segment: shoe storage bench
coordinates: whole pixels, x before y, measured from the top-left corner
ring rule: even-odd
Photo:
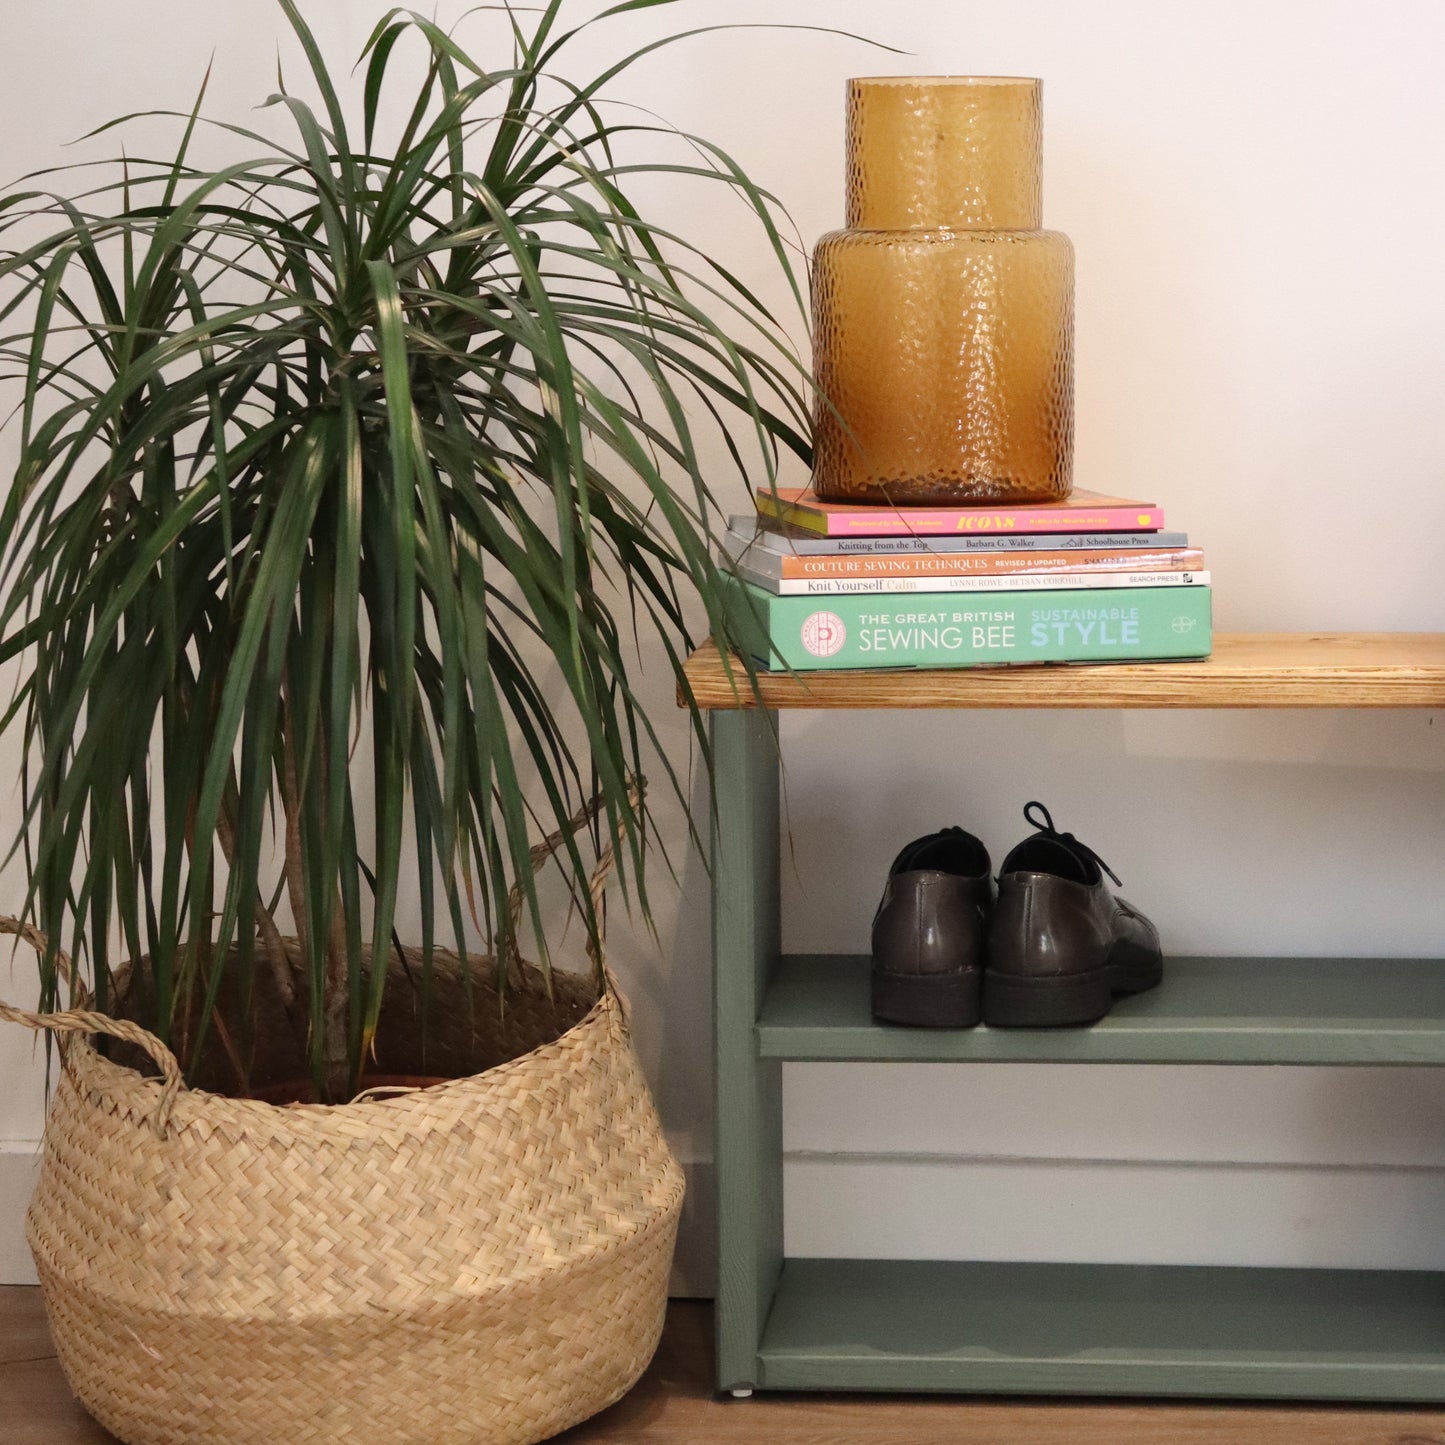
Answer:
[[[689,659],[686,674],[710,718],[717,765],[714,880],[718,1214],[717,1385],[742,1395],[756,1388],[1445,1401],[1445,1272],[789,1259],[783,1254],[781,1065],[785,1061],[975,1061],[1165,1064],[1445,1065],[1445,961],[1168,958],[1165,986],[1115,1003],[1107,1019],[1082,1030],[936,1031],[874,1026],[869,1015],[868,957],[784,956],[779,949],[779,708],[1445,708],[1445,634],[1217,635],[1213,658],[1203,662],[1064,668],[765,675],[759,699],[710,644]]]

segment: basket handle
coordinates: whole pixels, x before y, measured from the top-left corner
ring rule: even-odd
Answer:
[[[534,876],[562,845],[568,835],[577,833],[597,816],[603,805],[603,797],[599,794],[577,811],[562,828],[556,830],[530,850],[529,867]],[[589,893],[594,913],[599,919],[599,935],[602,931],[602,902],[607,882],[615,864],[615,849],[610,839],[601,851],[589,880]],[[518,940],[525,901],[523,888],[519,880],[509,890],[508,903],[511,924],[508,943],[509,965],[520,961]],[[635,774],[630,780],[627,794],[630,805],[635,807],[645,794],[646,780]],[[600,949],[589,939],[587,949],[588,958],[607,975]],[[616,990],[609,976],[609,986]]]
[[[0,1002],[0,1020],[19,1024],[38,1032],[105,1034],[136,1045],[149,1056],[161,1071],[161,1094],[152,1118],[157,1134],[164,1138],[176,1098],[184,1086],[183,1072],[174,1054],[163,1041],[139,1025],[85,1009],[50,1012],[37,1012],[18,1009]],[[46,936],[32,925],[8,916],[0,916],[0,934],[18,935],[43,954],[48,946]],[[62,967],[69,973],[69,960],[62,954]]]

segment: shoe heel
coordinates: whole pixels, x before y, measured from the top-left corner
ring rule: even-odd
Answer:
[[[878,1021],[915,1027],[958,1028],[975,1026],[980,1019],[980,982],[978,969],[957,970],[945,973],[917,974],[898,973],[873,967],[871,981],[872,1016]]]
[[[982,990],[982,1021],[990,1027],[1052,1027],[1075,1026],[1093,1023],[1108,1013],[1112,998],[1108,969],[1099,969],[1090,973],[1055,977],[1019,977],[985,972]]]

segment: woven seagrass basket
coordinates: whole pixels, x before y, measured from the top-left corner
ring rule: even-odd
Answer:
[[[44,1165],[26,1224],[59,1356],[78,1399],[128,1445],[451,1445],[518,1445],[543,1439],[602,1409],[630,1388],[650,1360],[660,1332],[683,1187],[630,1042],[624,1000],[587,977],[554,973],[554,1003],[537,969],[523,964],[501,1012],[486,968],[465,979],[454,955],[437,951],[425,1045],[426,1073],[468,1075],[432,1087],[335,1106],[280,1106],[183,1087],[174,1055],[133,1023],[85,1012],[37,1015],[0,1006],[0,1017],[62,1033],[63,1072],[46,1126]],[[379,1072],[416,1072],[421,1037],[414,954],[392,980],[377,1049]],[[95,1050],[88,1033],[118,1035],[160,1065],[159,1081]],[[288,1065],[280,1057],[257,1067],[261,1078]]]

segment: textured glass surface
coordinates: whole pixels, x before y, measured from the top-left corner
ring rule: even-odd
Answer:
[[[814,263],[814,348],[819,392],[815,488],[835,500],[913,503],[1059,499],[1072,487],[1073,256],[1067,237],[1040,229],[1040,83],[1032,79],[902,78],[850,81],[848,134],[849,228],[821,238]]]
[[[850,80],[847,97],[847,226],[851,229],[897,230],[909,227],[1032,230],[1041,227],[1042,86],[1037,79],[997,77],[882,77]]]

